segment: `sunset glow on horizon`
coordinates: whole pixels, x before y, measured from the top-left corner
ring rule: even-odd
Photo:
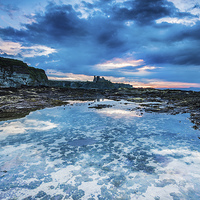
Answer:
[[[137,81],[127,81],[125,77],[118,77],[120,78],[108,76],[104,76],[105,79],[110,81],[114,83],[120,83],[129,84],[133,86],[135,88],[177,88],[177,89],[184,88],[192,88],[190,87],[200,88],[200,83],[195,83],[177,82],[169,82],[160,80],[156,80],[150,81],[152,80],[145,80],[149,83],[145,83]],[[48,71],[47,74],[48,74],[48,78],[49,80],[60,81],[92,81],[94,77],[95,76],[87,76],[83,74],[79,74],[65,73],[67,74],[61,73],[57,73],[52,71]]]

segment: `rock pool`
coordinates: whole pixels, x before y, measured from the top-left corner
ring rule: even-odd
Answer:
[[[190,115],[186,114],[171,115],[165,114],[143,113],[135,111],[136,104],[123,101],[112,101],[107,100],[99,102],[77,102],[64,106],[35,111],[24,118],[0,122],[0,199],[52,199],[56,200],[67,199],[79,200],[77,199],[100,200],[120,199],[126,200],[130,199],[153,200],[178,200],[186,199],[195,200],[200,199],[200,141],[198,138],[199,131],[192,129],[193,124],[187,119]],[[102,104],[101,109],[95,109],[95,104]]]

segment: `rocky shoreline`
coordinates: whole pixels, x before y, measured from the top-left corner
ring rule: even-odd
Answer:
[[[39,87],[32,87],[10,88],[0,88],[0,121],[3,121],[23,117],[27,115],[32,111],[49,107],[64,105],[68,104],[68,100],[95,100],[104,98],[118,101],[123,99],[132,102],[136,102],[138,106],[134,108],[141,112],[165,113],[170,114],[189,113],[191,122],[194,123],[193,129],[200,129],[200,92],[189,91],[173,90],[144,89],[128,88],[109,90],[87,89],[57,88],[59,87],[47,87],[41,86]]]

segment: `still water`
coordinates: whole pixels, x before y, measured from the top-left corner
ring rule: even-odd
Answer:
[[[69,105],[36,111],[21,119],[0,122],[0,199],[50,199],[59,200],[64,199],[113,200],[118,199],[165,200],[200,199],[200,148],[199,131],[192,129],[192,123],[188,120],[189,114],[172,115],[164,114],[141,113],[134,111],[136,104],[123,101],[110,101],[106,100],[101,102],[73,102],[73,105]],[[97,104],[108,104],[113,106],[101,109],[89,108]]]

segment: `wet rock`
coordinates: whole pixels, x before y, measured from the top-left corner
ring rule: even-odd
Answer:
[[[46,195],[48,195],[43,191],[39,191],[37,195],[36,194],[35,198],[41,198],[45,196]]]
[[[63,193],[64,191],[67,195],[66,194],[65,199],[71,197],[71,195],[72,195],[79,189],[77,187],[67,184],[68,185],[62,184],[60,185],[60,189],[63,189]]]
[[[173,179],[165,179],[157,183],[155,183],[156,188],[157,187],[164,187],[171,184],[176,184],[176,181]]]
[[[79,190],[75,191],[76,192],[72,195],[72,199],[74,200],[78,200],[82,198],[85,194],[86,193],[82,190]]]
[[[195,125],[192,127],[196,130],[200,128],[200,113],[198,112],[193,112],[190,114],[190,118],[191,122],[195,124]]]
[[[34,200],[36,199],[31,196],[29,196],[25,198],[22,199],[25,200]]]
[[[102,186],[104,187],[101,187],[101,195],[98,195],[98,199],[101,200],[109,200],[113,199],[113,194],[108,190],[106,186]]]
[[[183,198],[181,194],[178,194],[174,192],[169,194],[171,195],[170,196],[174,197],[173,198],[173,200],[181,200]]]
[[[120,176],[114,176],[110,178],[112,179],[111,182],[115,187],[119,187],[123,185],[126,179],[127,178],[123,175],[118,175]]]
[[[56,188],[52,185],[48,188],[52,189]]]
[[[98,104],[93,106],[87,107],[89,108],[93,108],[98,109],[109,108],[113,106],[111,105],[102,104]]]
[[[50,198],[52,199],[49,200],[62,200],[63,199],[63,195],[59,194],[57,195],[56,195]]]
[[[28,187],[27,185],[28,189],[34,189],[40,186],[41,185],[42,181],[31,181],[33,182],[29,183]]]
[[[91,145],[97,143],[95,142],[97,141],[92,138],[82,138],[84,139],[79,139],[68,142],[69,145],[78,147],[79,146],[84,146]]]

